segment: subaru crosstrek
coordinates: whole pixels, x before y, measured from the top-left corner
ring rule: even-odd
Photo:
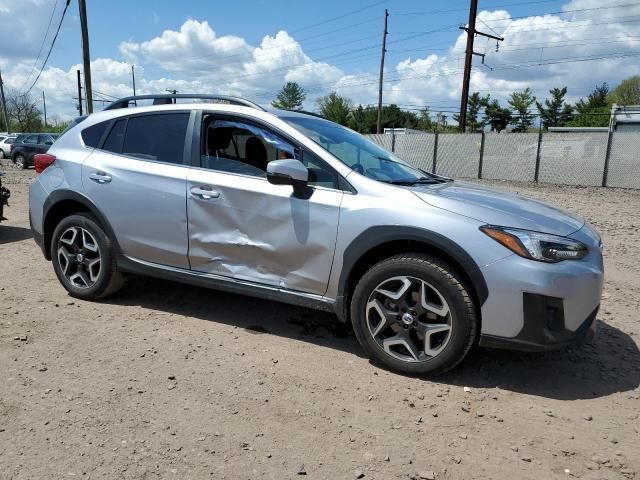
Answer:
[[[198,95],[196,103],[180,103],[192,95],[155,95],[153,105],[141,106],[144,97],[126,98],[79,121],[58,139],[46,154],[35,155],[36,179],[30,187],[30,220],[34,236],[63,286],[74,297],[90,300],[116,293],[127,274],[145,274],[332,312],[343,322],[351,322],[357,338],[370,357],[394,370],[410,373],[440,373],[457,365],[476,342],[485,347],[542,350],[588,341],[593,337],[603,282],[602,246],[599,235],[581,218],[542,202],[435,175],[413,167],[354,131],[311,114],[278,110],[268,111],[248,101],[230,97]]]

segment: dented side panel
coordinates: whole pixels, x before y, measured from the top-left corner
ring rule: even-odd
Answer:
[[[295,197],[291,186],[269,184],[264,178],[231,174],[215,171],[195,168],[190,170],[187,181],[187,204],[189,227],[189,258],[192,270],[220,275],[308,293],[324,294],[331,270],[337,233],[340,204],[344,193],[332,190],[316,189],[308,200]],[[212,191],[209,199],[192,193],[203,189]]]

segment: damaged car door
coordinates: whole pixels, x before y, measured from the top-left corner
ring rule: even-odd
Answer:
[[[205,114],[203,118],[201,143],[200,168],[191,168],[187,181],[187,203],[189,230],[189,260],[193,270],[281,288],[320,295],[325,293],[332,264],[337,233],[339,210],[343,194],[338,188],[337,174],[326,164],[309,152],[303,150],[259,123],[238,118]],[[291,186],[270,184],[266,178],[266,166],[272,159],[299,159],[309,168],[310,182],[309,197],[295,195]]]

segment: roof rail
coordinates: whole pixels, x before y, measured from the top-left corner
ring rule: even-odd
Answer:
[[[294,109],[283,109],[281,110],[296,113],[300,113],[312,116],[326,120],[326,117],[321,114],[314,112],[304,110]]]
[[[240,105],[258,109],[263,111],[267,111],[258,104],[248,100],[232,96],[204,94],[179,94],[155,94],[141,95],[125,97],[115,101],[107,106],[104,110],[110,110],[124,108],[128,108],[131,102],[135,102],[138,100],[154,100],[153,105],[170,104],[174,104],[176,99],[191,99],[214,100],[218,100],[224,103],[235,105]]]

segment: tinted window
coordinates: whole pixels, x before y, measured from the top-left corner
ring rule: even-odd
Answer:
[[[81,134],[84,144],[89,147],[97,148],[102,137],[107,127],[110,122],[102,122],[82,130]]]
[[[54,140],[51,135],[39,135],[39,141],[37,141],[41,144],[46,144],[50,145],[53,144]]]
[[[122,146],[124,137],[124,133],[126,125],[126,119],[121,119],[116,121],[107,137],[103,146],[103,150],[105,150],[116,153],[122,153]]]
[[[189,113],[172,113],[168,114],[147,115],[132,117],[128,119],[122,152],[125,155],[143,159],[179,164],[183,162],[183,156],[186,132],[189,117]]]
[[[37,144],[38,142],[38,136],[36,135],[30,135],[25,138],[22,143],[27,144]]]

